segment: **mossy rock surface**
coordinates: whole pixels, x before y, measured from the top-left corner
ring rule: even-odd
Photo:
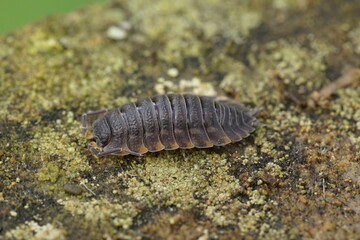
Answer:
[[[337,91],[325,104],[314,109],[304,108],[303,104],[310,94],[338,78],[347,68],[360,66],[360,5],[355,1],[326,0],[222,1],[199,1],[131,0],[89,6],[69,14],[50,17],[0,38],[0,239],[310,239],[359,239],[360,233],[360,84],[355,84]],[[96,158],[86,149],[86,141],[81,133],[81,115],[88,111],[119,106],[142,97],[171,92],[205,94],[230,97],[252,107],[263,108],[257,119],[265,125],[241,142],[216,148],[167,151],[147,154],[143,157],[128,156]]]

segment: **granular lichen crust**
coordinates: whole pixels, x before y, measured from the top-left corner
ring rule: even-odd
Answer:
[[[33,240],[40,240],[44,239],[51,240],[62,240],[66,239],[65,236],[65,232],[63,229],[54,227],[53,225],[49,224],[43,225],[45,226],[40,226],[37,222],[31,221],[29,222],[25,222],[25,223],[18,226],[14,229],[6,233],[5,237],[11,239],[28,240],[26,239]]]
[[[169,1],[117,0],[109,3],[90,6],[66,15],[53,16],[0,38],[0,239],[274,239],[358,239],[360,235],[360,167],[360,86],[357,82],[337,91],[322,104],[311,109],[306,107],[306,101],[312,92],[318,91],[345,73],[349,67],[359,68],[359,16],[360,6],[356,1],[324,0],[289,1],[285,0],[256,1]],[[171,92],[203,94],[229,97],[261,110],[257,117],[264,125],[248,138],[239,143],[208,149],[177,150],[149,154],[143,157],[114,157],[96,158],[86,149],[86,141],[81,134],[80,119],[82,114],[92,110],[116,107],[142,97]]]

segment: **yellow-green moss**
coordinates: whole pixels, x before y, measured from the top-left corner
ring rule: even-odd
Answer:
[[[6,238],[46,238],[45,233],[60,239],[87,235],[94,238],[140,239],[144,237],[168,239],[184,238],[189,239],[249,239],[336,238],[351,239],[359,235],[358,213],[359,171],[357,164],[360,158],[360,103],[359,86],[355,84],[345,89],[338,90],[326,105],[313,110],[305,109],[302,104],[313,90],[317,90],[337,77],[349,65],[358,66],[358,15],[352,1],[234,1],[167,1],[119,0],[112,3],[91,6],[67,15],[55,16],[0,38],[0,201],[5,210],[0,212],[0,218],[5,220],[2,227]],[[196,149],[150,153],[141,158],[132,156],[95,158],[86,148],[86,141],[81,133],[81,115],[87,111],[115,107],[142,97],[161,93],[188,92],[218,96],[227,95],[248,105],[262,108],[257,117],[264,125],[239,143],[204,150]],[[126,38],[119,39],[109,38],[107,31],[111,26],[126,27]],[[63,190],[66,184],[81,185],[84,191],[82,195],[69,195]],[[37,223],[32,219],[41,219],[45,224]]]
[[[70,211],[74,215],[78,215],[83,216],[84,220],[87,221],[88,225],[94,228],[100,228],[104,232],[116,232],[114,229],[120,228],[125,229],[129,229],[133,223],[133,218],[138,214],[138,210],[136,208],[133,203],[129,202],[119,203],[112,203],[105,199],[100,200],[94,200],[86,202],[75,200],[69,200],[60,202],[66,210]]]
[[[46,163],[37,174],[37,177],[39,181],[49,181],[53,183],[56,182],[59,176],[59,172],[60,170],[58,166],[53,163]]]
[[[9,239],[30,240],[61,240],[66,239],[66,234],[65,236],[66,231],[60,227],[56,227],[52,224],[40,225],[37,222],[33,221],[28,221],[16,227],[16,229],[9,231],[5,233],[5,237]]]

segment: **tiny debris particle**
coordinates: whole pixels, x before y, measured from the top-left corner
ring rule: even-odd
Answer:
[[[69,194],[76,195],[80,195],[83,191],[83,189],[79,186],[76,184],[74,184],[68,183],[64,185],[64,191]]]
[[[126,38],[127,34],[127,32],[123,29],[119,27],[115,26],[110,26],[112,27],[109,27],[107,31],[107,35],[110,39],[117,40],[122,40]]]
[[[122,29],[127,30],[127,31],[131,29],[131,25],[130,22],[124,21],[125,22],[121,22],[120,25]]]
[[[10,214],[12,217],[16,217],[18,215],[17,212],[12,210],[11,212],[10,210]]]
[[[176,77],[180,74],[179,73],[178,69],[174,68],[169,68],[167,72],[168,76],[172,77]]]

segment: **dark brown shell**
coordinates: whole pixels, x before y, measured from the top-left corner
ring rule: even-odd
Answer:
[[[218,101],[211,97],[191,95],[170,94],[141,99],[134,103],[126,104],[119,108],[108,110],[102,110],[88,113],[83,115],[83,134],[88,136],[87,125],[89,118],[97,118],[92,124],[93,135],[88,138],[95,138],[96,144],[93,142],[89,144],[89,149],[98,156],[102,156],[110,154],[115,155],[124,155],[131,154],[139,156],[147,152],[155,152],[165,150],[197,148],[208,148],[214,146],[222,146],[232,142],[236,142],[250,135],[258,124],[254,116],[255,112],[234,101]],[[100,147],[103,151],[96,150]]]

